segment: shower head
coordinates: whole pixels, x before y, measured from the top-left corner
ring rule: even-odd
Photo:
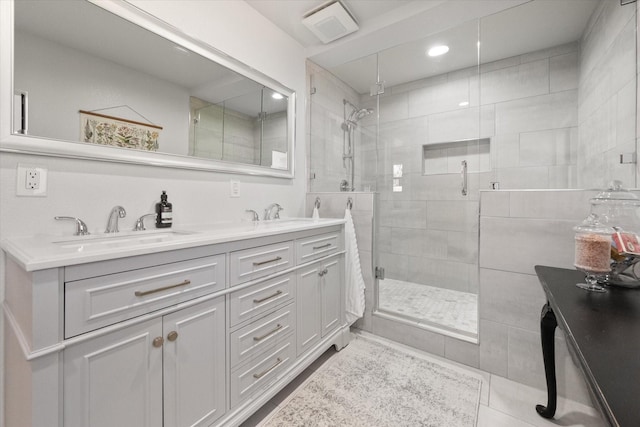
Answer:
[[[347,121],[352,122],[356,122],[368,115],[373,114],[374,110],[370,108],[365,108],[358,110],[354,110],[349,117]]]
[[[364,117],[368,115],[373,113],[375,111],[372,109],[368,109],[362,108],[364,109],[357,110],[357,109],[352,112],[342,125],[342,129],[346,131],[356,126],[356,123]]]

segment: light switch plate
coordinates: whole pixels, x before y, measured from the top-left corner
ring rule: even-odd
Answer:
[[[230,197],[235,198],[241,197],[240,196],[240,181],[234,180],[230,180]]]

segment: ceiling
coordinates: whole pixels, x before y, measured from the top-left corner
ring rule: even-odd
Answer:
[[[501,59],[579,40],[583,33],[592,14],[600,0],[341,0],[358,22],[360,30],[325,45],[302,24],[302,19],[307,12],[327,2],[322,0],[244,0],[252,7],[301,44],[305,49],[308,58],[332,72],[360,93],[367,93],[371,84],[376,81],[376,60],[380,63],[381,78],[389,86],[468,67]],[[434,43],[445,43],[451,47],[448,54],[436,60],[427,58],[423,52]]]

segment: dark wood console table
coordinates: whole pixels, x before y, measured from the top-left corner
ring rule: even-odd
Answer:
[[[575,354],[578,366],[584,376],[590,392],[603,417],[611,426],[640,427],[640,290],[614,287],[608,287],[606,293],[595,293],[576,288],[575,283],[584,281],[584,274],[574,270],[540,266],[536,266],[535,270],[547,297],[547,304],[543,307],[541,321],[541,334],[548,393],[548,406],[537,405],[536,409],[540,415],[551,419],[555,413],[557,396],[556,392],[554,334],[555,327],[559,326],[565,333],[567,344]]]

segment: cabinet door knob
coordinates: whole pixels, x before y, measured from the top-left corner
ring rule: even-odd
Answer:
[[[163,337],[156,337],[153,341],[152,343],[154,347],[158,348],[162,346],[164,342],[164,341]]]
[[[168,340],[172,342],[176,340],[178,336],[178,333],[176,331],[172,331],[168,333],[167,338]]]

